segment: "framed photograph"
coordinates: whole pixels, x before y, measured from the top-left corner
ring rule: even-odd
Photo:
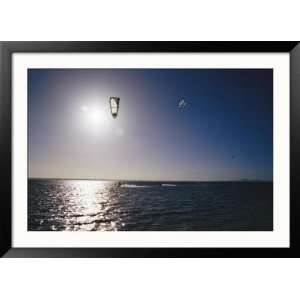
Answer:
[[[297,174],[299,134],[300,45],[296,42],[2,42],[0,46],[1,106],[1,148],[0,255],[6,257],[299,257],[300,234]]]

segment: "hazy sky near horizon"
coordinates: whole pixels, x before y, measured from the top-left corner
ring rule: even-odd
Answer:
[[[272,180],[273,174],[273,71],[269,69],[29,69],[28,74],[28,133],[29,177],[50,178],[85,178],[137,180],[234,180],[249,179]],[[110,114],[109,99],[110,95],[120,97],[119,116],[114,120]],[[183,109],[178,108],[179,99],[185,99],[187,106]]]

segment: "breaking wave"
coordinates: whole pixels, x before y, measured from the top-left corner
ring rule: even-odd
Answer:
[[[121,187],[124,188],[147,188],[152,186],[146,185],[142,185],[128,184],[122,184]]]

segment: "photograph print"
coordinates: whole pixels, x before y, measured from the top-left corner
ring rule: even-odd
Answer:
[[[32,69],[27,70],[28,120],[28,202],[27,231],[273,231],[273,69],[75,69]]]

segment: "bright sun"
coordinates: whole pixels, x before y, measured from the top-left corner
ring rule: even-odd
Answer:
[[[85,106],[85,105],[81,107],[85,121],[90,127],[100,128],[108,125],[110,120],[109,117],[109,112],[105,111],[105,109],[100,107],[95,107]]]

